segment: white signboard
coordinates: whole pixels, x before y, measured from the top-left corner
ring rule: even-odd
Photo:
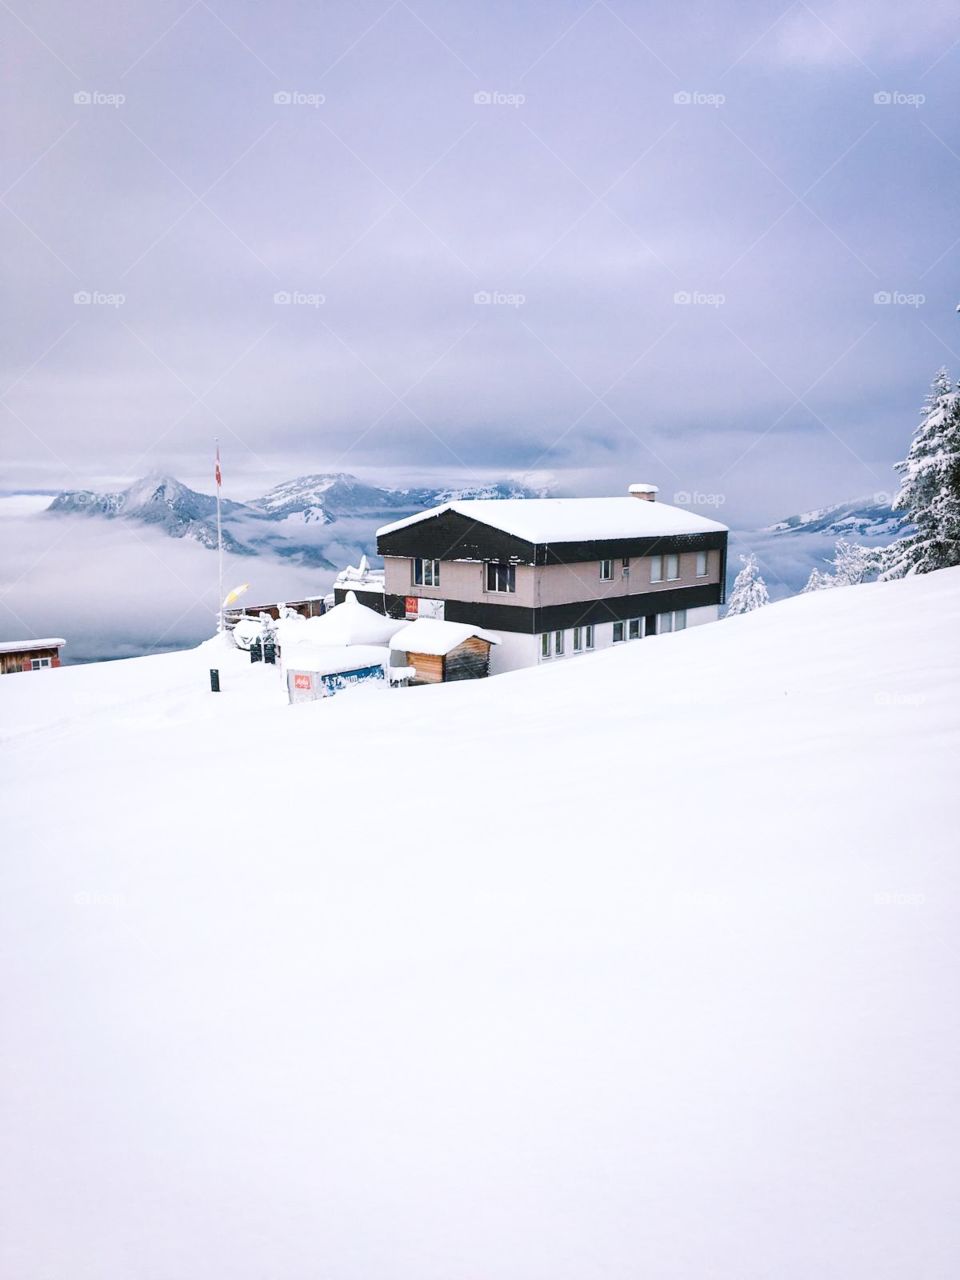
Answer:
[[[418,598],[418,605],[417,612],[419,617],[423,617],[444,620],[444,610],[445,602],[441,600],[425,598]]]

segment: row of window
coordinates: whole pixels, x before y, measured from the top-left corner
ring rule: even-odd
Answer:
[[[512,593],[516,591],[516,565],[496,562],[488,562],[485,567],[485,589],[489,592]],[[413,564],[413,574],[414,586],[440,587],[440,559],[415,558]]]
[[[678,553],[670,553],[649,556],[650,570],[650,583],[680,580],[680,558]],[[697,551],[696,556],[695,576],[699,578],[708,576],[708,553],[704,551]],[[614,573],[612,559],[602,559],[600,563],[600,577],[602,581],[613,581]],[[621,562],[622,576],[628,576],[630,569],[630,558],[623,558]]]
[[[643,619],[637,618],[613,623],[613,642],[617,643],[640,638],[646,635],[664,634],[685,629],[687,621],[686,612],[685,609],[650,615]]]
[[[565,632],[561,630],[541,634],[541,658],[547,658],[563,656],[565,652]],[[572,639],[572,648],[575,653],[593,650],[595,646],[595,628],[592,624],[573,628]]]
[[[488,561],[485,567],[485,583],[487,592],[512,593],[516,592],[516,565]],[[650,556],[650,583],[680,580],[680,558],[678,553]],[[414,585],[438,587],[440,583],[440,561],[436,559],[414,558]],[[696,554],[696,578],[706,577],[708,573],[708,552],[699,550]],[[600,580],[612,581],[614,577],[614,559],[607,558],[600,561]],[[629,576],[630,560],[626,557],[621,559],[622,576]]]
[[[645,636],[663,634],[684,630],[687,624],[687,610],[676,610],[638,618],[614,622],[612,626],[612,639],[615,644]],[[558,630],[540,634],[540,655],[542,659],[564,656],[566,650],[566,631]],[[572,653],[578,653],[593,650],[595,646],[595,625],[588,625],[572,628]]]

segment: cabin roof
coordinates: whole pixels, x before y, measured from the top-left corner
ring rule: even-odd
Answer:
[[[424,654],[443,657],[470,638],[478,638],[492,644],[500,644],[500,637],[492,632],[467,624],[428,618],[420,618],[406,625],[390,639],[390,648],[395,651]]]
[[[26,652],[45,649],[65,647],[66,640],[62,638],[44,638],[19,641],[0,642],[0,652],[4,653],[19,652]]]

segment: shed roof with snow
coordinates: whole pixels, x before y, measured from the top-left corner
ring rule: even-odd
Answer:
[[[66,640],[62,638],[43,638],[17,641],[0,642],[0,653],[24,653],[41,650],[57,649],[66,646]]]
[[[467,640],[474,638],[482,640],[490,644],[500,644],[500,637],[494,633],[471,625],[427,618],[420,618],[404,626],[390,639],[389,646],[391,650],[407,653],[416,653],[437,656],[445,656]]]

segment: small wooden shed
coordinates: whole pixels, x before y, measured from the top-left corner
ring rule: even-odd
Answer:
[[[60,666],[59,650],[67,643],[63,638],[45,638],[40,639],[20,641],[0,642],[0,674],[38,670]]]
[[[489,656],[492,645],[500,643],[500,638],[493,633],[470,625],[427,618],[420,618],[399,630],[390,640],[391,652],[416,672],[410,684],[430,684],[486,677],[489,673]]]

